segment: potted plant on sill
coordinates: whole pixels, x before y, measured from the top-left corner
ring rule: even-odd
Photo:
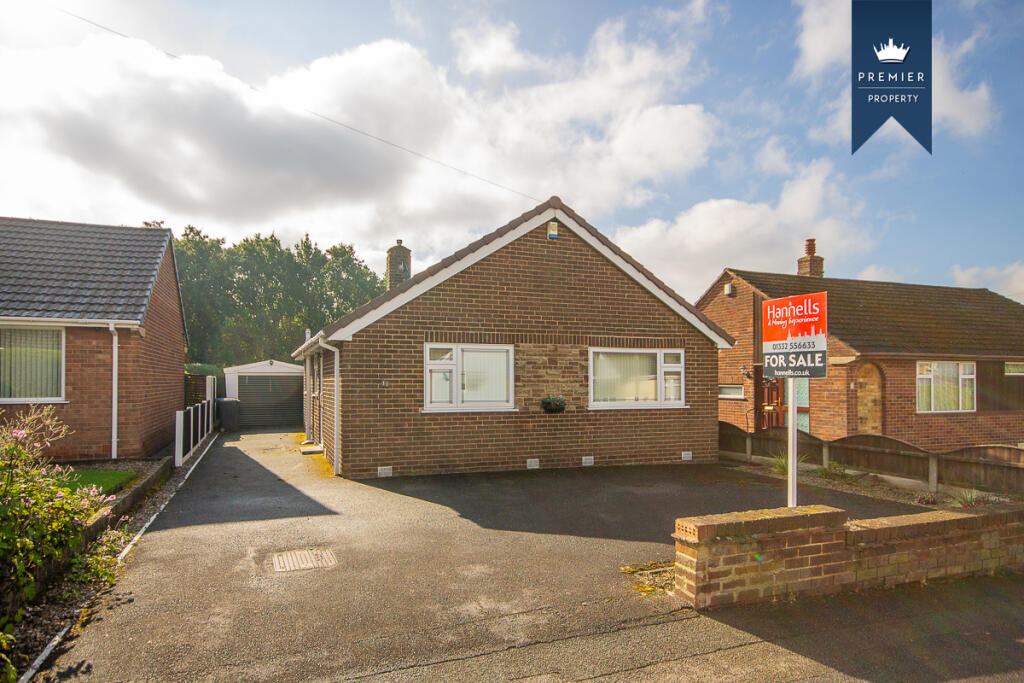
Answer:
[[[545,412],[550,413],[559,413],[564,412],[566,405],[566,399],[562,396],[552,396],[548,395],[541,399],[541,405]]]

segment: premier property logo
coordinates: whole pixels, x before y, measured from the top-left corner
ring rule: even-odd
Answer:
[[[893,118],[930,153],[932,132],[931,47],[931,0],[852,0],[852,152],[856,152],[889,118]],[[894,37],[901,39],[898,45]]]

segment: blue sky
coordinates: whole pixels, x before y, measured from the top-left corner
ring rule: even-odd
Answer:
[[[1024,4],[967,0],[934,3],[934,152],[931,156],[891,121],[852,157],[849,151],[849,0],[748,1],[647,4],[604,2],[218,2],[134,3],[87,0],[67,8],[134,37],[127,41],[33,3],[3,0],[0,57],[0,136],[9,160],[0,174],[0,214],[131,224],[160,217],[177,230],[189,222],[230,241],[259,230],[293,240],[307,230],[320,244],[348,241],[379,271],[385,250],[398,236],[414,249],[414,267],[424,267],[532,206],[532,202],[311,119],[305,109],[323,113],[542,199],[555,193],[689,298],[696,298],[724,265],[790,272],[806,237],[816,237],[829,275],[985,287],[1024,300],[1024,209],[1019,180],[1024,100],[1017,73],[1024,60]]]

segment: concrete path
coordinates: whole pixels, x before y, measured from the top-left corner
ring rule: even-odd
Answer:
[[[265,433],[228,436],[211,451],[130,556],[124,575],[50,665],[45,677],[105,680],[336,680],[344,678],[494,680],[535,676],[544,681],[596,677],[651,680],[845,677],[933,680],[974,675],[1020,677],[1024,653],[1024,582],[1019,577],[987,579],[848,596],[804,603],[716,611],[702,617],[668,596],[646,597],[633,592],[619,565],[673,557],[669,536],[676,516],[784,505],[783,483],[716,466],[642,467],[506,473],[351,482],[333,477],[322,458],[298,455],[293,435]],[[854,518],[898,514],[913,508],[834,492],[801,490],[802,502],[824,502],[848,509]],[[330,549],[338,561],[334,567],[275,573],[273,553],[302,548]]]

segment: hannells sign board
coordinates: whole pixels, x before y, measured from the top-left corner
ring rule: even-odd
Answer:
[[[763,377],[767,379],[784,378],[822,378],[827,376],[827,292],[813,293],[762,301],[761,327],[763,366]]]

